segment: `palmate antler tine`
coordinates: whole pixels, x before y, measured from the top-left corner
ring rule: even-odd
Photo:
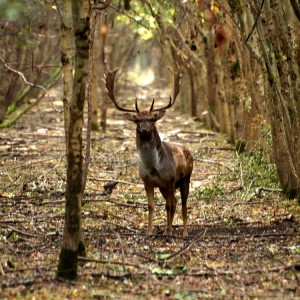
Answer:
[[[136,112],[140,112],[138,106],[137,102],[137,98],[136,96],[135,105]]]
[[[177,70],[174,75],[174,79],[173,80],[174,85],[173,98],[171,96],[169,102],[166,106],[160,108],[154,109],[153,110],[154,102],[154,98],[152,104],[150,111],[159,111],[167,109],[173,106],[178,95],[180,90],[181,75],[178,70]]]
[[[104,76],[105,81],[106,91],[109,97],[112,101],[117,109],[121,111],[128,112],[137,112],[137,110],[131,109],[127,109],[120,106],[118,104],[115,98],[114,91],[114,82],[115,76],[118,70],[119,70],[118,68],[113,71],[107,71]]]
[[[154,105],[154,101],[155,103],[154,97],[150,108],[150,112],[153,111]]]

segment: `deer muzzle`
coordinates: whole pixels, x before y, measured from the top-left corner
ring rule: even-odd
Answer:
[[[139,131],[140,135],[144,136],[148,136],[151,135],[151,127],[148,122],[141,122],[139,127]]]

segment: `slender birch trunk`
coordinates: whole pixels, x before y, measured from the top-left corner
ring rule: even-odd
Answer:
[[[77,259],[78,255],[85,255],[85,247],[82,234],[81,221],[81,203],[83,192],[82,178],[83,172],[82,137],[83,117],[84,99],[85,101],[89,43],[89,21],[88,17],[89,1],[84,0],[70,1],[65,0],[60,2],[61,11],[63,32],[62,39],[62,61],[64,68],[64,100],[66,137],[67,169],[66,201],[65,216],[65,222],[62,246],[59,258],[57,277],[68,280],[75,280],[77,277]],[[75,48],[74,55],[72,55],[72,47],[75,43]]]

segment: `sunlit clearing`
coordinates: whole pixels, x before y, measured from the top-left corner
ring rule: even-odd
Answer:
[[[141,69],[140,65],[137,64],[134,68],[134,70],[130,72],[129,72],[128,76],[131,80],[132,77],[132,82],[133,82],[140,86],[145,86],[149,85],[153,83],[155,78],[155,75],[152,69],[151,68]]]
[[[144,71],[143,71],[137,79],[137,84],[143,86],[149,85],[152,84],[155,78],[154,71],[153,73],[152,69],[148,69]]]

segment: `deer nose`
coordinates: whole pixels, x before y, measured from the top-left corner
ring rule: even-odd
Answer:
[[[150,128],[147,124],[143,124],[143,122],[140,127],[140,130],[141,134],[149,134],[150,132]]]

